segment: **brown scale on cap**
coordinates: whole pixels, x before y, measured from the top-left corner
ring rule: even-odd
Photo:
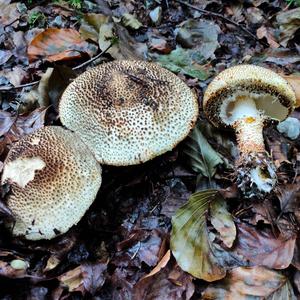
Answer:
[[[170,72],[153,63],[138,61],[128,61],[124,60],[104,64],[83,73],[68,86],[61,99],[59,107],[61,122],[68,128],[76,132],[94,153],[97,160],[101,163],[115,165],[132,165],[147,161],[173,148],[186,137],[195,124],[198,114],[198,107],[197,98],[184,82]]]
[[[7,204],[14,216],[16,222],[13,227],[13,235],[23,235],[28,239],[34,240],[43,239],[51,239],[57,235],[65,232],[79,221],[94,200],[101,184],[101,168],[85,144],[71,132],[60,127],[50,126],[41,129],[30,135],[26,136],[12,147],[4,163],[2,179],[2,184],[9,183],[11,187],[11,193],[8,197]]]

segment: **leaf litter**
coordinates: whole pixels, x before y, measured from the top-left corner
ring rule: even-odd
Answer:
[[[219,299],[229,298],[248,299],[296,299],[300,294],[300,250],[299,240],[300,210],[299,203],[300,145],[297,133],[298,110],[293,116],[297,121],[280,125],[275,124],[265,130],[266,144],[273,156],[278,170],[278,186],[275,192],[260,203],[242,199],[236,188],[233,176],[233,163],[238,154],[234,137],[230,131],[212,128],[201,111],[197,126],[187,139],[173,151],[140,166],[125,168],[104,167],[104,181],[98,198],[78,225],[62,236],[50,241],[30,242],[12,237],[5,226],[5,218],[12,217],[5,204],[5,196],[10,187],[2,187],[0,207],[0,297],[5,298],[60,299],[90,297],[97,299]],[[267,1],[261,0],[236,4],[222,1],[192,1],[193,8],[182,1],[76,1],[23,1],[1,0],[0,35],[0,86],[1,96],[0,127],[1,135],[0,152],[2,165],[11,144],[40,127],[51,124],[60,125],[57,108],[61,93],[72,79],[86,69],[103,62],[125,58],[150,60],[160,64],[180,76],[196,93],[201,104],[203,92],[214,76],[227,67],[241,63],[253,63],[268,67],[285,76],[291,83],[298,96],[299,76],[299,3],[295,1]]]

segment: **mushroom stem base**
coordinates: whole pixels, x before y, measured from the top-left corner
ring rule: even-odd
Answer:
[[[237,179],[237,183],[239,190],[243,193],[246,198],[262,198],[265,194],[270,193],[273,189],[277,181],[276,172],[276,168],[267,152],[253,152],[242,155],[236,164]]]

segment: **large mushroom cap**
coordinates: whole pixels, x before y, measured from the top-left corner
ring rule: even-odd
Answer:
[[[66,231],[80,220],[95,198],[101,183],[101,168],[85,144],[77,138],[75,138],[73,133],[60,127],[50,126],[41,129],[25,137],[14,145],[5,160],[1,184],[10,183],[11,187],[11,193],[8,197],[7,204],[14,216],[16,222],[13,227],[13,235],[23,235],[29,240],[50,239]]]
[[[286,80],[271,70],[261,67],[253,65],[239,65],[227,69],[221,72],[209,85],[205,93],[203,102],[204,110],[208,118],[213,122],[215,126],[226,125],[230,125],[230,112],[234,106],[234,102],[243,98],[252,98],[255,102],[257,109],[263,113],[268,118],[275,119],[281,121],[285,119],[292,111],[296,102],[295,94],[293,90]]]
[[[173,148],[186,137],[196,121],[198,114],[198,107],[197,98],[184,82],[172,73],[155,64],[141,61],[128,61],[124,60],[103,64],[85,72],[75,79],[67,88],[62,96],[59,107],[61,122],[68,128],[76,132],[94,153],[97,160],[101,163],[115,165],[132,165],[147,161]]]

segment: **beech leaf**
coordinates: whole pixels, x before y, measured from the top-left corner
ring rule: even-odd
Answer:
[[[216,167],[224,162],[219,154],[219,153],[214,150],[208,142],[205,137],[202,133],[198,124],[189,135],[185,145],[184,153],[187,155],[189,164],[194,171],[203,175],[209,178],[212,178],[216,171]]]
[[[181,268],[195,277],[211,282],[223,278],[227,272],[213,252],[214,248],[206,222],[206,216],[210,210],[213,216],[214,222],[228,244],[232,243],[235,237],[235,232],[234,223],[230,219],[226,210],[222,203],[223,199],[217,190],[207,190],[192,194],[187,204],[180,208],[172,219],[171,248],[173,254]],[[228,234],[224,229],[225,226],[229,226],[232,236],[228,238]],[[226,225],[221,223],[224,216]],[[223,211],[224,215],[220,212]]]
[[[216,284],[211,284],[202,294],[202,299],[216,300],[231,299],[247,300],[251,299],[255,300],[256,299],[283,299],[296,300],[291,284],[285,276],[278,272],[262,267],[257,266],[252,268],[240,267],[231,270],[226,277],[220,282]]]

